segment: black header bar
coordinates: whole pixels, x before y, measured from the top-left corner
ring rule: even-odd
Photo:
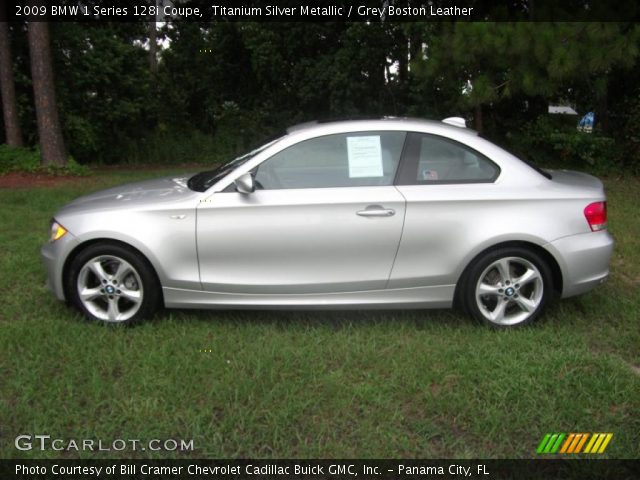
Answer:
[[[639,17],[640,3],[634,0],[622,0],[608,2],[603,0],[364,0],[347,1],[343,0],[252,0],[236,2],[231,0],[20,0],[8,3],[1,14],[3,21],[19,22],[24,21],[79,22],[149,21],[154,18],[159,22],[212,22],[216,21],[239,22],[418,22],[458,21],[618,21],[624,22],[637,21]]]

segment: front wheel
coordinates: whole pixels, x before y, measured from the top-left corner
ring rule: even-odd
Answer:
[[[537,254],[529,249],[518,247],[511,247],[485,253],[472,264],[464,280],[462,296],[466,310],[476,319],[483,323],[498,327],[513,327],[531,323],[541,315],[552,294],[552,279],[550,270],[546,262]]]
[[[102,245],[98,244],[89,247],[76,256],[71,263],[68,288],[72,303],[90,319],[112,324],[130,324],[153,315],[159,305],[159,286],[154,273],[144,259],[137,253],[119,245]]]

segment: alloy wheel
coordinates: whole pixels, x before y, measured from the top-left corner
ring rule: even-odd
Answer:
[[[498,259],[488,265],[479,277],[475,290],[475,301],[480,312],[489,322],[499,325],[507,326],[514,325],[524,322],[538,310],[543,299],[544,287],[543,277],[539,269],[530,261],[520,257],[511,256]]]
[[[101,320],[109,322],[123,322],[134,316],[141,307],[144,293],[142,280],[136,269],[128,262],[123,259],[113,255],[100,255],[89,260],[82,266],[77,279],[77,291],[80,302],[92,315]]]

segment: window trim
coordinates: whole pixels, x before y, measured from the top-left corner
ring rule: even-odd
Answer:
[[[407,131],[407,134],[400,161],[394,181],[394,185],[401,186],[453,185],[458,184],[467,184],[494,183],[499,177],[501,173],[501,169],[499,165],[486,156],[470,146],[466,144],[444,136],[431,133],[411,131]],[[420,140],[425,136],[434,138],[454,145],[472,153],[481,159],[485,160],[494,167],[495,173],[490,179],[446,180],[418,180],[414,178],[417,171],[419,159]]]

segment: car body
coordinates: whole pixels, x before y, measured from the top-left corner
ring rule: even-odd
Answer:
[[[496,326],[516,326],[536,320],[552,296],[568,297],[589,291],[606,279],[614,241],[606,229],[606,199],[601,181],[589,175],[572,171],[539,171],[465,127],[462,118],[438,121],[386,118],[380,119],[307,124],[289,129],[288,134],[215,170],[194,175],[151,180],[113,188],[79,198],[55,213],[51,241],[42,248],[49,284],[58,299],[74,303],[88,318],[126,324],[151,315],[158,306],[185,308],[447,308],[457,303],[477,319]]]

